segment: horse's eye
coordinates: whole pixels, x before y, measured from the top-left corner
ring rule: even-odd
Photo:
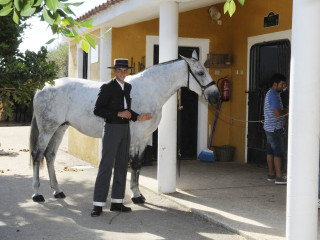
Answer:
[[[205,72],[202,71],[198,72],[198,74],[199,76],[203,76],[205,74],[203,73]]]

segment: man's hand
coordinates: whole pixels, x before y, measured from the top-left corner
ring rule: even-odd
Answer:
[[[121,118],[130,119],[131,119],[131,112],[127,110],[120,112],[119,111],[117,116]]]
[[[138,121],[144,121],[152,119],[152,117],[151,113],[142,113],[144,114],[140,114],[137,118]]]

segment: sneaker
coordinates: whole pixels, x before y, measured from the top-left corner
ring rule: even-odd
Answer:
[[[271,182],[271,181],[275,181],[276,177],[275,175],[269,175],[269,173],[267,176],[267,180]]]
[[[287,184],[287,180],[285,176],[281,176],[283,177],[277,178],[276,177],[275,184],[280,185],[286,185]]]

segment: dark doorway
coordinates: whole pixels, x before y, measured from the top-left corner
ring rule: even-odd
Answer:
[[[89,78],[88,77],[88,52],[87,54],[84,50],[83,53],[83,74],[82,78],[85,79]]]
[[[264,120],[264,99],[267,92],[271,86],[270,85],[269,81],[273,74],[280,73],[286,76],[288,88],[290,83],[290,62],[291,48],[289,40],[279,40],[277,41],[273,41],[256,44],[250,48],[250,69],[249,82],[248,101],[248,120],[251,121]],[[267,167],[266,156],[266,139],[263,127],[263,123],[259,122],[248,122],[247,149],[247,163],[263,167]],[[287,91],[282,94],[283,104],[288,106],[289,95]],[[285,142],[285,149],[287,146],[287,142]]]
[[[181,88],[181,106],[183,106],[181,110],[178,110],[177,122],[178,126],[177,125],[178,131],[177,135],[178,147],[177,152],[181,154],[181,159],[197,159],[197,139],[198,117],[198,95],[192,91],[185,87]],[[178,47],[178,54],[187,57],[192,58],[192,53],[195,49],[199,57],[199,48],[195,47]],[[157,157],[158,135],[158,130],[156,130],[153,135],[153,154],[155,160]],[[154,45],[154,64],[159,64],[159,45]]]

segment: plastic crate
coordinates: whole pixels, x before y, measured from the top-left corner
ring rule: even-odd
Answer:
[[[217,162],[218,161],[224,162],[228,162],[233,161],[234,154],[235,148],[235,147],[228,145],[225,145],[221,146],[213,146],[214,151]]]

